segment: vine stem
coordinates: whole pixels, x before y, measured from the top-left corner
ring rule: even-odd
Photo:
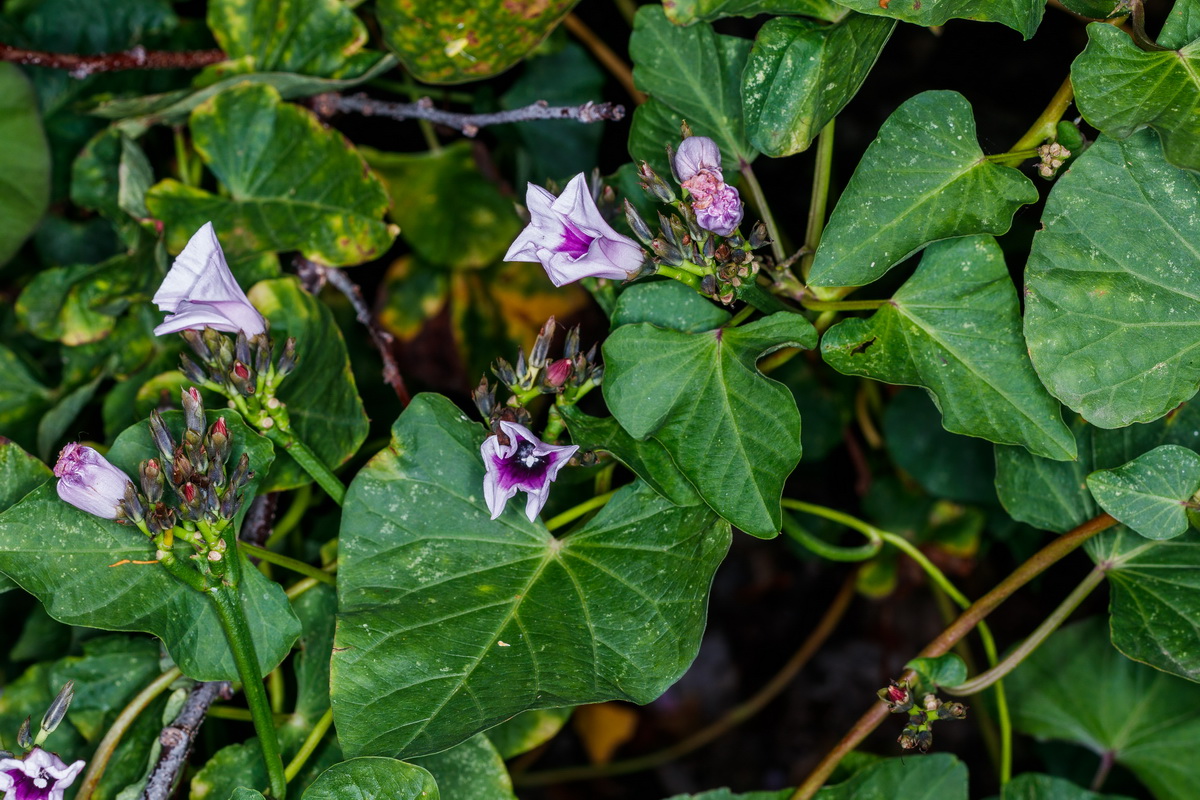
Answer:
[[[336,578],[328,572],[301,561],[288,557],[265,548],[253,545],[240,540],[237,547],[247,555],[309,577],[321,582],[336,586]]]
[[[808,309],[822,311],[841,311],[876,310],[891,303],[890,299],[862,300],[819,300],[805,296],[801,301],[802,305]]]
[[[89,800],[103,776],[109,761],[126,732],[143,710],[147,707],[183,673],[177,668],[172,668],[161,675],[149,684],[130,701],[114,721],[98,745],[76,794],[76,800]]]
[[[985,689],[1008,674],[1035,650],[1052,633],[1060,627],[1070,615],[1092,592],[1104,579],[1106,571],[1097,566],[1046,619],[1005,659],[987,671],[964,683],[951,687],[944,687],[947,692],[957,695],[967,695],[976,693]]]
[[[761,186],[749,162],[739,158],[739,170],[745,182],[745,187],[765,225],[771,242],[772,254],[777,264],[786,260],[786,253],[780,237],[780,233]]]
[[[1101,514],[1060,536],[1031,557],[994,588],[974,603],[918,653],[918,657],[936,657],[944,654],[1005,600],[1035,577],[1076,549],[1089,539],[1117,523],[1109,514]],[[877,702],[855,722],[851,728],[794,792],[789,800],[808,800],[814,796],[843,758],[860,744],[889,714],[886,705]],[[909,671],[903,676],[907,679],[915,678],[915,673]]]
[[[830,120],[818,136],[814,174],[805,238],[806,253],[802,258],[800,264],[802,280],[807,283],[809,272],[823,233],[831,179],[834,132],[834,120]]]
[[[266,693],[255,647],[237,588],[226,583],[221,583],[209,592],[233,654],[267,769],[271,793],[276,800],[285,800],[287,787],[278,738],[269,701]]]
[[[547,770],[529,774],[514,773],[513,778],[515,784],[521,786],[540,786],[557,783],[626,774],[650,769],[675,760],[712,742],[755,715],[790,685],[800,671],[823,645],[844,616],[855,594],[856,571],[852,571],[815,627],[779,671],[750,698],[726,712],[718,720],[671,746],[641,757],[605,764]]]
[[[139,46],[126,51],[112,53],[80,55],[31,50],[0,43],[0,61],[57,69],[68,70],[71,77],[82,80],[93,73],[132,70],[182,69],[197,69],[226,60],[226,54],[220,50],[186,51],[151,51]]]
[[[1047,139],[1055,135],[1057,125],[1074,99],[1073,88],[1069,75],[1061,84],[1049,103],[1026,133],[1010,148],[1010,153],[1033,150]],[[1004,166],[1017,167],[1028,157],[1018,153],[1001,162]]]
[[[319,745],[333,722],[333,713],[331,707],[320,718],[306,737],[301,747],[285,769],[285,777],[288,782],[292,781],[300,771]]]
[[[587,513],[608,503],[617,491],[613,490],[592,498],[559,514],[545,522],[545,527],[551,531],[555,530],[575,520]]]
[[[284,448],[292,457],[326,492],[339,506],[343,505],[346,489],[344,485],[324,464],[309,447],[289,430],[284,430],[278,427],[271,427],[262,431],[272,442]]]

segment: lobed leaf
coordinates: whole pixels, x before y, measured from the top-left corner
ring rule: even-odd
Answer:
[[[1087,485],[1097,503],[1108,513],[1144,537],[1154,540],[1170,539],[1185,533],[1189,527],[1186,504],[1200,488],[1200,456],[1193,451],[1174,445],[1162,445],[1119,467],[1093,472],[1087,477]]]
[[[951,19],[962,19],[999,22],[1019,32],[1027,40],[1031,38],[1040,24],[1045,4],[1039,0],[932,0],[837,0],[840,4],[863,13],[885,16],[924,26],[939,26]]]

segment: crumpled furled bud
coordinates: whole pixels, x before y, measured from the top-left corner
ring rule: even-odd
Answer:
[[[186,432],[194,434],[198,437],[202,436],[207,425],[204,410],[202,397],[196,387],[191,387],[181,392],[181,401],[184,413]]]
[[[207,363],[213,359],[213,353],[205,342],[203,332],[189,329],[186,329],[180,332],[182,336],[194,352],[203,362]]]
[[[131,480],[126,484],[125,493],[120,508],[118,519],[126,519],[135,524],[139,524],[144,520],[145,508]]]
[[[27,750],[31,748],[33,744],[33,738],[31,732],[31,717],[27,717],[20,725],[17,736],[17,743],[23,749]]]
[[[149,426],[152,438],[163,460],[169,462],[173,461],[176,446],[173,438],[157,409],[150,412]]]
[[[771,243],[765,224],[761,221],[757,221],[752,228],[748,238],[748,243],[752,249],[757,249]]]
[[[536,369],[543,367],[547,363],[549,350],[556,328],[556,319],[552,315],[541,329],[531,349],[529,360],[529,367]]]
[[[744,207],[737,190],[724,183],[720,188],[710,194],[707,202],[702,207],[699,199],[693,205],[698,223],[702,228],[722,236],[727,236],[733,233],[741,223],[744,213]]]
[[[194,362],[185,354],[180,353],[181,371],[190,381],[196,384],[204,384],[208,379],[208,377],[202,368]]]
[[[565,338],[563,352],[564,358],[571,359],[577,355],[580,349],[580,326],[577,324],[570,329]]]
[[[480,383],[472,392],[472,398],[483,419],[487,420],[490,419],[495,408],[496,401],[495,394],[495,387],[492,387],[486,377],[482,375]]]
[[[723,180],[720,149],[712,138],[701,136],[692,136],[683,140],[676,152],[672,164],[681,184],[691,179],[703,170],[713,173],[718,180]]]
[[[126,485],[133,485],[128,476],[110,463],[97,450],[77,443],[69,443],[61,451],[52,473],[58,478],[57,493],[61,499],[88,513],[108,519],[118,519],[125,499]]]
[[[679,249],[661,237],[657,237],[651,241],[650,246],[656,255],[662,262],[673,266],[682,263],[683,259],[683,255]]]

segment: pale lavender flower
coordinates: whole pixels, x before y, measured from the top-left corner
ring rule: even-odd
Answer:
[[[186,330],[201,330],[206,327],[230,333],[244,332],[249,337],[266,331],[264,318],[250,303],[232,275],[214,231],[212,223],[208,222],[196,232],[176,259],[153,300],[160,310],[169,314],[165,321],[154,329],[156,336]]]
[[[723,183],[717,191],[696,200],[693,204],[697,222],[701,227],[722,236],[730,236],[738,227],[744,215],[743,205],[737,190]]]
[[[602,217],[587,187],[584,175],[580,173],[571,180],[559,197],[532,183],[528,185],[526,204],[531,216],[531,222],[518,236],[505,255],[505,261],[540,262],[555,285],[560,286],[587,277],[607,278],[617,280],[629,279],[640,271],[645,257],[641,248],[631,239],[615,231]]]
[[[69,443],[61,452],[52,473],[58,478],[57,491],[61,499],[91,514],[108,519],[116,519],[125,496],[127,486],[132,483],[128,476],[110,463],[98,452],[92,448],[76,443]]]
[[[68,766],[56,755],[35,746],[23,759],[9,758],[0,759],[0,791],[4,791],[3,800],[62,800],[66,790],[86,764],[81,759]]]
[[[490,436],[482,445],[481,452],[485,465],[484,498],[494,520],[502,513],[508,500],[520,490],[527,493],[526,514],[531,522],[535,520],[548,498],[550,485],[561,468],[579,448],[575,445],[557,446],[544,443],[525,426],[502,420],[498,424],[510,443],[503,446],[497,436]]]
[[[719,147],[712,138],[701,136],[691,136],[682,141],[675,155],[673,164],[676,174],[681,182],[686,182],[702,171],[710,172],[719,180],[723,180]]]

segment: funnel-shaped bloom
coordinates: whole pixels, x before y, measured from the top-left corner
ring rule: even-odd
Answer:
[[[526,204],[531,216],[531,222],[518,236],[505,255],[505,261],[541,262],[554,285],[559,286],[587,277],[625,280],[637,274],[644,261],[644,252],[633,240],[617,232],[603,219],[587,187],[584,175],[580,173],[571,180],[559,197],[532,183],[528,185]]]
[[[501,420],[499,426],[509,440],[509,444],[501,445],[497,436],[491,436],[482,444],[481,451],[485,465],[484,498],[494,520],[501,514],[507,503],[519,490],[527,493],[526,514],[531,521],[535,520],[548,498],[550,485],[561,468],[579,448],[575,445],[559,446],[545,444],[527,428],[518,424]]]
[[[98,452],[92,448],[76,443],[69,443],[61,452],[52,473],[59,478],[57,491],[61,499],[91,514],[109,519],[116,519],[126,494],[126,487],[132,483],[126,474],[110,463]]]
[[[85,764],[81,759],[68,766],[56,755],[35,746],[23,759],[9,758],[0,759],[0,791],[4,791],[3,800],[62,800],[65,790],[70,786]]]
[[[264,318],[250,303],[232,275],[214,231],[212,223],[208,222],[197,231],[177,258],[153,299],[159,310],[170,314],[153,332],[158,335],[188,330],[200,330],[206,327],[230,333],[244,332],[249,337],[266,331]]]

